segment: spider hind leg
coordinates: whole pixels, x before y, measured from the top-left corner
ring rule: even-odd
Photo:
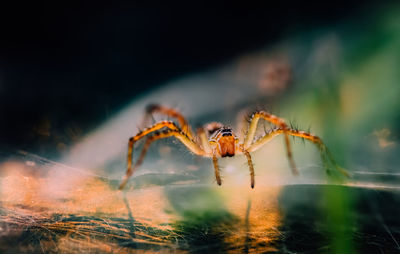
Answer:
[[[249,152],[255,151],[267,143],[272,139],[278,135],[286,133],[294,137],[298,137],[311,142],[317,147],[320,153],[321,159],[328,174],[329,172],[329,163],[331,163],[338,172],[347,177],[350,177],[349,173],[338,165],[329,151],[327,147],[323,142],[322,139],[317,136],[310,134],[310,133],[289,128],[285,130],[281,128],[276,128],[267,133],[261,138],[254,142],[248,149]]]

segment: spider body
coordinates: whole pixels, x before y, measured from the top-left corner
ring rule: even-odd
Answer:
[[[209,140],[209,142],[214,150],[216,150],[219,156],[224,157],[233,157],[238,149],[238,144],[239,140],[234,134],[231,128],[227,127],[221,127],[213,132]]]
[[[251,117],[246,136],[242,139],[235,135],[231,128],[217,122],[212,122],[203,126],[198,128],[195,135],[185,118],[176,110],[161,105],[153,104],[146,107],[146,113],[143,121],[145,124],[153,113],[163,114],[177,119],[178,124],[172,121],[164,121],[158,122],[147,128],[141,131],[129,139],[128,145],[127,166],[127,171],[124,179],[120,186],[122,190],[133,173],[142,163],[149,147],[151,143],[157,140],[170,137],[175,137],[195,155],[212,158],[217,184],[222,184],[218,162],[218,158],[223,157],[232,157],[238,154],[244,154],[247,159],[248,166],[250,174],[251,188],[254,188],[255,182],[255,176],[253,164],[250,153],[258,149],[267,143],[276,136],[283,134],[286,147],[287,155],[293,174],[298,174],[292,155],[289,136],[298,137],[309,141],[316,145],[320,152],[322,160],[327,167],[327,162],[331,162],[341,173],[347,176],[347,172],[339,167],[338,167],[329,151],[320,138],[309,133],[288,127],[283,119],[264,111],[255,112]],[[255,135],[260,118],[269,122],[277,127],[266,132],[262,137],[255,139]],[[136,142],[146,137],[146,141],[137,161],[133,165],[133,149]]]

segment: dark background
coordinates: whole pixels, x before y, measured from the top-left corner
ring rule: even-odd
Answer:
[[[78,4],[55,2],[15,2],[2,4],[1,13],[0,68],[0,144],[8,148],[33,150],[39,148],[44,152],[50,149],[57,143],[68,144],[96,126],[140,94],[179,76],[206,70],[225,63],[243,53],[267,46],[288,35],[329,25],[367,15],[368,11],[381,5],[376,1],[332,1],[328,2],[314,1],[267,1],[219,2],[215,1],[160,2],[86,2]]]

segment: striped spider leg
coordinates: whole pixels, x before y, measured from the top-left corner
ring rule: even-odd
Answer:
[[[254,138],[260,118],[273,124],[279,127],[282,131],[285,136],[285,142],[287,153],[287,155],[292,172],[294,175],[298,175],[298,171],[295,165],[291,150],[289,138],[289,129],[287,125],[284,120],[276,116],[271,114],[264,111],[258,111],[253,114],[249,125],[247,134],[244,140],[244,149],[248,149],[253,142]]]
[[[123,181],[120,185],[119,189],[122,190],[125,186],[129,179],[137,168],[141,165],[148,149],[151,143],[156,140],[173,136],[179,140],[183,144],[192,152],[197,155],[204,156],[206,155],[203,149],[199,145],[177,126],[174,122],[170,121],[162,121],[157,123],[150,127],[145,129],[129,139],[128,147],[127,162],[127,171]],[[133,166],[133,154],[134,144],[138,141],[144,137],[148,137],[145,143],[141,153],[136,163]],[[163,131],[159,131],[160,129],[164,129]],[[150,135],[149,137],[146,136]]]
[[[326,169],[328,170],[328,162],[332,163],[338,171],[346,177],[350,177],[349,173],[344,169],[339,166],[335,161],[332,155],[329,151],[327,147],[323,142],[321,138],[312,134],[302,131],[290,128],[284,128],[279,127],[274,129],[273,129],[268,132],[263,136],[254,142],[247,148],[249,152],[253,152],[260,148],[267,143],[272,139],[277,136],[281,134],[285,134],[305,139],[313,143],[319,150],[322,161],[324,164]]]
[[[191,128],[184,116],[178,111],[174,109],[161,105],[155,104],[151,104],[147,106],[145,110],[145,114],[142,123],[143,125],[147,124],[147,123],[150,117],[151,118],[154,113],[165,115],[169,117],[176,118],[179,124],[180,128],[190,139],[194,139],[194,136]]]

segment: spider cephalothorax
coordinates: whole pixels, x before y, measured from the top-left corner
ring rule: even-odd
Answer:
[[[146,153],[151,143],[156,140],[173,136],[183,143],[190,151],[197,155],[212,158],[216,179],[219,186],[222,183],[219,170],[218,161],[218,157],[231,157],[237,154],[243,154],[246,156],[251,178],[251,187],[254,188],[254,169],[250,153],[258,149],[278,135],[283,134],[287,151],[287,155],[293,174],[298,174],[292,155],[289,139],[289,136],[299,137],[312,142],[317,146],[320,151],[324,164],[328,159],[342,173],[347,175],[347,172],[337,167],[331,155],[320,138],[309,133],[288,127],[283,119],[264,111],[258,111],[252,114],[246,135],[242,141],[233,133],[232,129],[217,122],[212,122],[202,127],[198,128],[195,136],[185,118],[176,110],[160,105],[152,104],[147,107],[144,122],[154,113],[160,113],[177,119],[179,124],[169,121],[161,121],[141,131],[129,139],[127,163],[127,171],[124,179],[119,188],[123,189],[132,174],[142,163]],[[255,139],[255,135],[260,118],[273,124],[277,127],[266,132],[262,137]],[[133,166],[132,161],[134,143],[147,136],[146,142],[137,161]]]
[[[234,134],[231,128],[227,127],[221,127],[213,132],[209,140],[210,144],[214,151],[218,153],[221,157],[231,157],[235,155],[235,152],[237,148],[238,143],[238,139]]]

